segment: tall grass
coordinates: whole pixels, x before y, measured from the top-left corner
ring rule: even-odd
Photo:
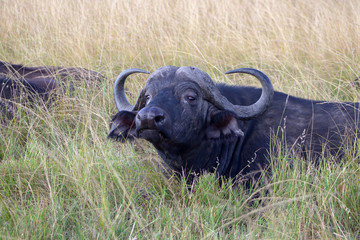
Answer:
[[[168,175],[154,149],[144,141],[120,144],[106,139],[109,117],[116,112],[111,93],[114,78],[123,68],[138,67],[151,71],[163,65],[194,65],[209,73],[214,80],[234,84],[257,84],[251,78],[226,78],[222,73],[236,67],[255,67],[265,72],[274,83],[275,89],[301,97],[339,101],[360,101],[355,78],[360,75],[360,2],[355,0],[305,1],[220,1],[206,0],[158,1],[70,0],[49,1],[33,0],[0,0],[0,60],[25,64],[30,66],[45,65],[80,66],[101,72],[109,78],[93,90],[80,85],[74,94],[60,99],[51,106],[34,108],[19,104],[16,118],[0,127],[0,237],[20,239],[60,238],[177,239],[358,239],[360,235],[360,191],[359,154],[348,149],[343,163],[335,165],[331,159],[324,159],[318,167],[283,153],[274,158],[272,175],[252,190],[226,182],[220,186],[212,173],[201,176],[191,186]],[[126,85],[135,97],[145,81],[144,77],[135,77]]]

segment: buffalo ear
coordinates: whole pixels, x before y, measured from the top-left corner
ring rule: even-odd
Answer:
[[[108,136],[108,138],[112,138],[118,140],[123,141],[126,139],[130,140],[135,138],[135,129],[136,131],[135,118],[138,112],[123,111],[119,111],[112,119],[110,125],[110,132]]]
[[[240,128],[237,120],[233,113],[232,113],[228,111],[221,111],[211,116],[209,125],[208,126],[206,130],[206,135],[208,139],[215,139],[226,136],[233,135],[239,136],[243,136],[244,134]]]

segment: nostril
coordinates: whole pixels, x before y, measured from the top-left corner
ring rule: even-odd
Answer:
[[[158,123],[162,122],[165,118],[163,115],[159,115],[157,116],[156,116],[154,120],[155,120],[156,123]]]
[[[146,107],[140,110],[137,115],[137,119],[138,123],[137,125],[141,126],[144,128],[156,128],[162,126],[165,122],[166,118],[165,114],[163,110],[157,107],[151,106],[153,107]]]

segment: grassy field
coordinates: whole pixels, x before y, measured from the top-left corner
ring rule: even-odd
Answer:
[[[152,147],[144,141],[120,144],[106,139],[110,116],[116,112],[112,97],[112,85],[117,74],[125,68],[136,67],[151,71],[165,65],[195,66],[210,74],[215,81],[231,84],[257,85],[253,78],[225,77],[224,72],[239,67],[254,67],[266,73],[272,81],[275,89],[301,97],[335,101],[360,101],[358,84],[354,81],[360,74],[360,2],[356,0],[253,1],[177,0],[122,1],[108,0],[0,0],[0,60],[32,66],[49,65],[86,67],[104,74],[108,79],[92,89],[81,83],[73,95],[61,99],[51,107],[30,109],[26,106],[18,106],[18,116],[0,128],[0,239],[325,239],[360,239],[360,155],[349,148],[342,164],[334,164],[332,159],[322,159],[318,167],[299,159],[293,159],[285,153],[274,158],[272,177],[250,191],[241,186],[233,187],[230,182],[219,186],[214,175],[204,174],[190,187],[182,180],[165,177],[161,161]],[[134,101],[145,80],[145,76],[134,76],[127,84]]]

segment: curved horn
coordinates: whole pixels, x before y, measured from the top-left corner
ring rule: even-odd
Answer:
[[[272,99],[273,93],[273,88],[271,83],[269,79],[265,74],[258,70],[249,68],[241,68],[233,70],[226,72],[226,74],[235,73],[246,73],[255,76],[260,82],[262,86],[263,90],[260,99],[252,105],[248,106],[235,105],[230,102],[226,97],[222,95],[212,80],[209,75],[197,68],[193,67],[182,67],[177,70],[177,74],[182,78],[186,78],[191,80],[195,82],[199,85],[201,89],[204,94],[204,98],[208,101],[213,104],[218,108],[223,110],[225,109],[231,111],[236,114],[238,119],[246,119],[253,118],[257,116],[263,112],[270,103]]]
[[[120,73],[116,80],[114,84],[113,95],[114,93],[114,99],[117,109],[120,111],[126,110],[129,111],[133,110],[134,106],[131,105],[128,101],[126,97],[124,87],[126,78],[130,75],[134,73],[144,73],[148,74],[150,73],[144,70],[135,68],[130,68],[132,69],[127,69]]]
[[[249,68],[240,68],[226,72],[226,74],[237,73],[246,73],[255,76],[260,82],[262,86],[263,90],[261,96],[259,100],[253,104],[248,106],[234,105],[224,96],[220,92],[208,75],[203,78],[196,77],[195,79],[200,86],[204,93],[206,99],[220,109],[225,109],[234,112],[238,118],[243,119],[247,119],[256,117],[264,111],[270,103],[272,99],[273,93],[273,88],[271,83],[268,77],[263,73],[258,70]]]
[[[224,101],[224,106],[225,108],[233,111],[237,114],[239,118],[252,118],[257,116],[263,112],[268,106],[271,103],[274,92],[272,84],[269,78],[265,74],[258,70],[250,68],[241,68],[228,71],[224,74],[240,73],[244,73],[249,74],[257,78],[260,82],[262,86],[262,92],[261,96],[258,101],[251,105],[247,106],[232,105],[228,100]]]

